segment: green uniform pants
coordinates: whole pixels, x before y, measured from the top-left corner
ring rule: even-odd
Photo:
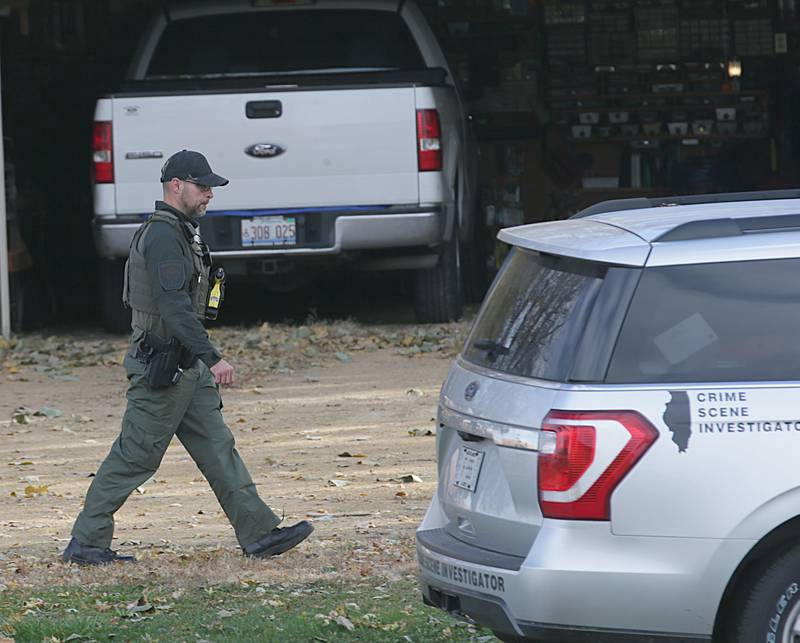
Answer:
[[[125,360],[130,384],[127,394],[128,403],[122,422],[121,432],[90,485],[83,508],[74,525],[72,535],[82,544],[105,548],[111,545],[114,527],[114,514],[133,491],[156,472],[173,435],[177,436],[205,476],[233,527],[238,541],[242,547],[252,544],[281,521],[259,497],[254,484],[234,445],[234,438],[221,416],[219,391],[208,368],[200,359],[192,368],[185,370],[179,383],[164,389],[150,389],[144,382],[144,365],[128,355]]]

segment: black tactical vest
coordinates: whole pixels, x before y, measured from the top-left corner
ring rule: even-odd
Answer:
[[[209,288],[209,279],[211,267],[206,248],[202,242],[198,232],[191,224],[180,220],[179,216],[164,210],[157,210],[150,219],[140,226],[132,240],[129,257],[125,265],[123,295],[123,303],[132,309],[132,326],[134,330],[138,329],[151,331],[165,339],[170,339],[154,299],[144,257],[141,250],[143,240],[153,222],[160,221],[167,223],[179,232],[180,236],[187,244],[186,268],[191,271],[188,288],[194,310],[199,319],[205,319],[206,306]]]

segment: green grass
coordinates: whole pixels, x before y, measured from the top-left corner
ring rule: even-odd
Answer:
[[[46,591],[25,590],[0,593],[0,639],[7,637],[19,642],[160,641],[165,643],[182,642],[260,642],[410,641],[417,643],[436,641],[486,641],[490,633],[455,621],[443,612],[423,605],[416,585],[409,581],[397,581],[374,588],[367,585],[316,585],[304,588],[271,587],[248,584],[217,586],[183,592],[165,588],[134,586],[53,588]]]

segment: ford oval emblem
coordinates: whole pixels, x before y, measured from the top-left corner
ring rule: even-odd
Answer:
[[[276,144],[266,143],[257,143],[246,148],[245,152],[249,155],[258,158],[273,158],[282,154],[286,151],[284,147]]]
[[[466,401],[472,401],[474,398],[479,388],[479,383],[476,381],[472,381],[474,382],[469,383],[464,392],[464,397]]]

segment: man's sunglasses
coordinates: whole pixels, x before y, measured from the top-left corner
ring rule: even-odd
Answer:
[[[212,187],[210,186],[200,184],[192,180],[187,179],[183,179],[184,182],[191,183],[196,186],[197,186],[199,190],[203,193],[208,193],[212,191]]]

